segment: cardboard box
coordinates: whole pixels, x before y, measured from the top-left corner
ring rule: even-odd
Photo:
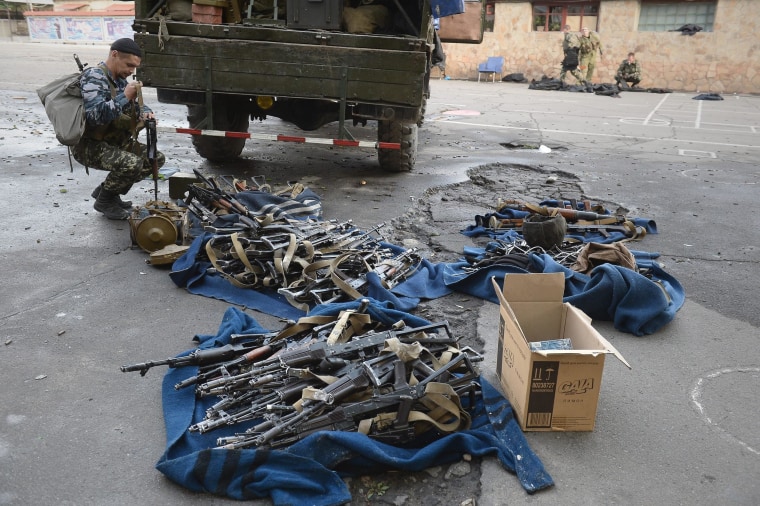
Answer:
[[[205,5],[193,3],[192,8],[192,22],[211,24],[222,24],[223,7],[209,5]]]
[[[605,356],[611,352],[630,369],[629,364],[612,345],[591,326],[591,319],[580,310],[562,301],[564,290],[564,273],[544,274],[506,274],[503,288],[492,278],[493,285],[500,302],[499,343],[497,358],[497,372],[503,389],[514,410],[523,431],[592,431],[594,427]],[[532,352],[530,342],[569,339],[573,349],[543,349],[539,346]],[[546,348],[561,348],[565,346],[549,346]]]

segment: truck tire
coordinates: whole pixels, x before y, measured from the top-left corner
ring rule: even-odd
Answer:
[[[417,124],[406,124],[396,121],[378,121],[378,142],[400,143],[400,149],[382,149],[378,150],[378,159],[382,169],[389,172],[410,172],[415,166],[418,138],[418,128]]]
[[[216,162],[233,160],[239,157],[243,150],[246,138],[233,138],[193,135],[192,140],[193,146],[198,154],[207,160]],[[249,118],[248,111],[241,107],[236,107],[229,102],[213,103],[213,130],[244,132],[248,132]],[[206,117],[206,107],[202,105],[188,105],[188,120],[190,128],[197,128]]]

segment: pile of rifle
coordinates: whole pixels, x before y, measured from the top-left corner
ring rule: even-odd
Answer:
[[[197,399],[210,397],[204,419],[189,427],[190,431],[205,433],[221,427],[241,427],[235,435],[217,438],[217,446],[224,448],[275,448],[287,446],[317,431],[357,431],[389,444],[404,444],[423,434],[443,434],[469,429],[470,416],[459,400],[467,393],[471,407],[478,389],[478,372],[473,364],[483,357],[469,348],[460,348],[445,322],[410,329],[401,322],[388,329],[350,334],[373,324],[361,309],[356,311],[343,311],[336,320],[320,325],[295,323],[276,334],[254,335],[232,334],[230,344],[216,348],[196,350],[188,355],[165,360],[122,366],[121,371],[139,371],[143,376],[151,367],[162,365],[171,367],[200,366],[197,374],[175,385],[175,390],[194,386]]]
[[[524,201],[511,199],[497,202],[497,213],[483,216],[476,216],[476,225],[493,231],[500,230],[513,230],[521,235],[524,222],[535,217],[545,217],[562,216],[566,222],[566,234],[572,236],[600,235],[608,238],[611,232],[618,232],[623,234],[628,241],[642,239],[646,234],[646,228],[637,225],[624,214],[608,212],[600,203],[594,204],[587,200],[579,201],[574,199],[555,201],[553,206],[529,203]],[[505,239],[499,239],[489,242],[482,254],[464,254],[470,266],[464,268],[464,272],[474,272],[486,267],[501,266],[530,270],[529,254],[549,254],[559,264],[569,268],[573,267],[585,244],[574,237],[570,238],[566,237],[563,243],[547,251],[539,246],[531,246],[522,237],[513,235]]]
[[[574,199],[558,201],[556,206],[539,205],[519,200],[511,199],[497,203],[497,214],[484,217],[476,216],[476,224],[489,229],[512,229],[521,232],[524,220],[533,215],[548,217],[558,215],[562,216],[567,221],[567,231],[574,234],[597,233],[607,237],[611,231],[621,232],[629,239],[641,239],[646,235],[646,231],[643,227],[637,226],[624,214],[611,214],[600,204],[593,204],[587,200],[578,201]],[[512,218],[499,217],[511,211],[515,211],[526,217]]]
[[[369,287],[367,275],[374,272],[384,288],[390,289],[413,274],[422,259],[413,248],[400,253],[385,242],[378,232],[383,223],[368,231],[364,231],[352,225],[350,221],[342,222],[307,219],[303,220],[283,218],[275,219],[270,215],[262,215],[250,210],[235,197],[235,193],[226,192],[211,178],[206,178],[195,172],[204,184],[190,186],[185,204],[204,226],[205,230],[213,233],[203,252],[211,263],[214,271],[241,288],[278,290],[293,306],[306,310],[315,304],[355,300],[366,295]],[[220,216],[234,214],[236,219],[230,226],[215,226]]]

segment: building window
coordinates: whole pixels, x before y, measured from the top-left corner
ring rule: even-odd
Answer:
[[[574,31],[578,31],[584,26],[593,30],[597,30],[597,23],[599,8],[599,2],[580,2],[572,0],[566,1],[558,1],[549,2],[533,2],[533,31],[561,31],[564,25],[569,24]]]
[[[676,31],[685,25],[696,25],[709,32],[713,31],[713,25],[716,8],[716,1],[704,1],[700,2],[690,1],[651,1],[642,2],[638,28],[639,31]]]
[[[493,32],[494,25],[495,11],[495,0],[486,0],[485,5],[484,28],[484,32]]]

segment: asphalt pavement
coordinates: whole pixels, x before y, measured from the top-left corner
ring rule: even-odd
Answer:
[[[529,90],[527,84],[434,80],[414,173],[381,174],[373,151],[249,141],[240,161],[213,167],[196,155],[186,135],[166,135],[159,140],[170,167],[189,172],[194,168],[248,177],[263,176],[276,187],[294,179],[322,194],[326,218],[351,219],[364,228],[395,219],[445,191],[458,191],[478,166],[502,166],[503,174],[490,201],[470,202],[468,208],[486,211],[524,182],[520,171],[531,169],[578,181],[586,198],[624,207],[632,215],[655,219],[659,231],[631,247],[660,253],[664,268],[684,285],[686,301],[674,320],[652,336],[637,337],[617,331],[609,322],[593,322],[633,366],[630,371],[615,360],[607,360],[594,432],[526,433],[528,441],[556,482],[556,487],[529,496],[494,458],[482,460],[474,500],[481,505],[528,504],[719,504],[760,505],[760,353],[758,298],[760,246],[756,208],[760,178],[760,96],[726,95],[722,101],[700,101],[691,94],[622,93],[619,99],[583,93]],[[214,333],[228,303],[189,294],[173,285],[166,270],[147,265],[145,252],[132,248],[128,224],[108,221],[92,209],[90,193],[103,177],[74,163],[71,173],[67,151],[57,143],[34,90],[59,75],[75,71],[72,53],[95,65],[108,47],[2,42],[0,61],[9,71],[0,76],[0,206],[5,239],[0,251],[5,270],[0,310],[0,505],[239,504],[233,501],[188,491],[171,483],[153,468],[165,445],[160,396],[161,371],[152,371],[143,378],[118,371],[121,364],[172,356],[191,347],[194,334]],[[484,373],[494,378],[498,307],[483,303],[477,318],[477,334],[485,343]],[[435,214],[451,251],[470,243],[457,232],[472,222],[439,198]],[[186,126],[183,108],[156,103],[151,90],[145,94],[163,126]],[[129,194],[138,204],[152,199],[153,183],[147,181]],[[251,130],[291,131],[277,120],[251,124]],[[280,328],[281,321],[256,313],[263,327]],[[357,127],[354,135],[374,141],[374,129]],[[424,503],[447,504],[445,493]],[[168,198],[168,184],[161,182],[160,197]],[[332,136],[327,128],[310,135]]]

